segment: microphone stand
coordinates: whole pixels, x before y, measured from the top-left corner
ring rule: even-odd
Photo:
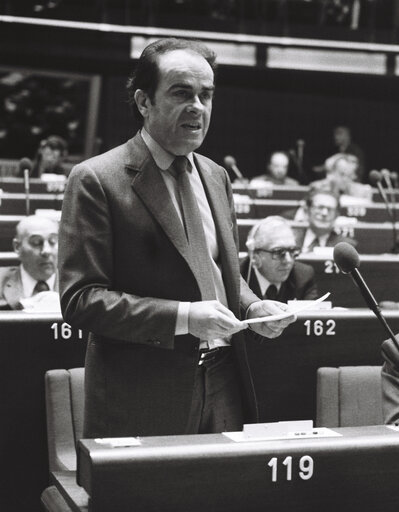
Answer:
[[[26,216],[30,216],[30,179],[29,175],[30,173],[29,169],[24,169],[24,177],[25,197],[25,204]]]

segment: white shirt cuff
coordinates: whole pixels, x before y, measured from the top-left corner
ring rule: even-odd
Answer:
[[[189,330],[188,329],[188,320],[189,316],[190,302],[179,302],[178,308],[176,325],[175,330],[175,335],[179,335],[188,334]]]

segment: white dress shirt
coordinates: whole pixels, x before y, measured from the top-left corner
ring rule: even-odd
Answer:
[[[23,293],[23,298],[27,298],[32,296],[35,287],[38,281],[31,276],[25,269],[22,263],[20,267],[21,273],[21,277]],[[54,291],[56,274],[54,273],[46,282],[49,287],[49,291]]]
[[[216,229],[211,211],[202,182],[194,161],[193,153],[186,155],[192,166],[192,170],[189,174],[190,183],[196,197],[201,216],[212,269],[212,274],[215,287],[216,299],[228,308],[227,298],[222,276],[221,266],[219,260],[219,250]],[[142,137],[157,165],[161,170],[161,174],[170,195],[173,204],[182,223],[183,223],[182,211],[177,180],[169,170],[176,156],[163,149],[143,127],[141,133]],[[188,333],[188,321],[190,302],[180,302],[179,304],[175,334],[179,335]],[[229,344],[229,339],[215,339],[213,340],[201,341],[201,348],[209,347],[210,349],[219,346],[224,346]]]

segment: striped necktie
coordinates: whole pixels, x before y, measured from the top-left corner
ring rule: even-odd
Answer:
[[[177,156],[173,162],[172,166],[177,175],[177,180],[180,194],[185,230],[190,250],[190,260],[194,268],[196,269],[197,279],[201,292],[202,300],[211,300],[216,299],[215,285],[213,279],[212,269],[210,260],[211,256],[208,249],[200,211],[198,205],[193,189],[190,182],[190,174],[192,170],[191,164],[186,156]]]

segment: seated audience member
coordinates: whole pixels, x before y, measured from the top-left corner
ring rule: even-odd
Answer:
[[[331,152],[333,155],[340,154],[355,156],[357,160],[357,164],[355,181],[363,182],[365,178],[365,159],[363,150],[358,145],[353,142],[350,127],[343,125],[338,125],[333,130],[333,139],[334,147]],[[326,163],[329,159],[328,158],[324,164],[314,167],[313,170],[317,173],[326,173]]]
[[[35,157],[31,176],[40,178],[44,174],[68,175],[68,168],[65,166],[64,161],[68,153],[68,146],[66,141],[61,137],[53,135],[41,141],[40,145]]]
[[[44,217],[32,215],[21,220],[17,226],[16,233],[13,243],[14,250],[17,254],[21,264],[16,267],[8,267],[0,268],[0,310],[24,309],[23,302],[27,299],[35,296],[41,292],[49,291],[58,292],[57,266],[58,250],[58,222]]]
[[[264,219],[252,228],[247,239],[248,256],[241,264],[241,274],[248,282],[250,287],[257,296],[284,302],[295,299],[304,300],[314,300],[318,295],[313,267],[295,260],[299,253],[294,234],[289,224],[284,218],[277,216],[271,216]]]
[[[345,241],[355,246],[355,240],[344,237],[335,231],[335,225],[340,209],[340,202],[339,195],[332,190],[320,188],[312,188],[307,196],[304,209],[305,218],[301,219],[307,221],[310,226],[297,235],[297,243],[302,252],[309,252],[313,251],[314,247],[334,247],[337,243]]]
[[[358,158],[354,155],[339,153],[327,159],[325,163],[326,173],[327,171],[326,179],[332,183],[339,191],[343,195],[367,200],[371,200],[372,196],[372,189],[370,185],[358,183],[358,176],[359,162]]]
[[[385,361],[383,365],[381,374],[382,380],[382,402],[384,423],[389,424],[394,424],[399,425],[399,352],[393,341],[389,338],[382,345],[384,357]],[[399,336],[395,335],[398,340]]]
[[[288,176],[289,163],[290,163],[289,157],[287,153],[283,151],[277,151],[272,153],[268,161],[266,174],[261,175],[253,178],[250,182],[251,187],[261,186],[265,184],[265,182],[274,184],[275,185],[287,185],[294,186],[299,184],[298,181]]]

